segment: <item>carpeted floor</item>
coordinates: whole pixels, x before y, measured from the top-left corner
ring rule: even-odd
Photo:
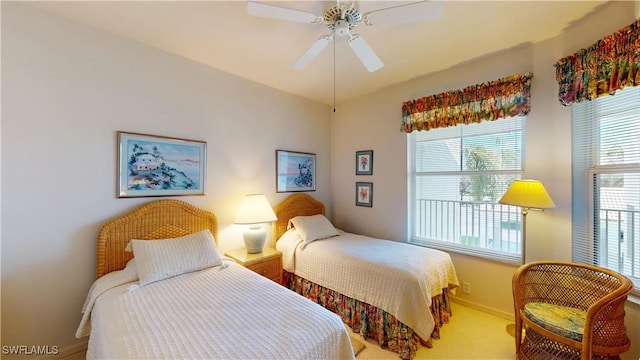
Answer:
[[[452,302],[452,309],[453,315],[450,320],[441,330],[441,339],[433,341],[433,348],[420,347],[414,359],[448,359],[452,360],[459,359],[481,359],[488,360],[515,359],[515,340],[506,331],[506,327],[511,321]],[[375,359],[386,360],[398,360],[398,354],[382,349],[374,340],[367,340],[364,348],[357,356],[357,360],[371,360]],[[364,341],[360,335],[355,335],[350,329],[352,336],[356,336],[359,340]]]

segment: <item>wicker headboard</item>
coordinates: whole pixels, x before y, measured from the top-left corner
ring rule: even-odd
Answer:
[[[187,203],[176,200],[161,200],[148,203],[126,215],[110,221],[103,225],[99,231],[97,239],[97,274],[98,278],[112,271],[123,269],[128,261],[133,257],[132,253],[125,251],[125,247],[131,239],[149,240],[179,237],[206,229],[210,230],[216,242],[218,241],[218,225],[216,216],[211,212],[199,209]]]
[[[273,226],[273,230],[271,247],[275,247],[275,245],[280,236],[286,232],[289,220],[290,219],[296,216],[306,216],[320,214],[325,215],[325,208],[323,203],[306,194],[295,194],[290,196],[274,207],[274,211],[277,217],[277,220]]]

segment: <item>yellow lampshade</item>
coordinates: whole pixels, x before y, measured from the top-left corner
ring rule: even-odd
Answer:
[[[239,210],[235,220],[235,224],[254,224],[272,222],[278,220],[265,195],[261,194],[251,194],[245,196],[244,200]]]
[[[513,182],[499,201],[502,204],[517,206],[524,208],[543,209],[552,208],[556,207],[554,203],[544,186],[539,180],[523,179],[518,179]]]

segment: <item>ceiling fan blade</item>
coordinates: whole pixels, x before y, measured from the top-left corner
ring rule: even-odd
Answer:
[[[312,44],[291,66],[295,69],[301,69],[305,67],[327,47],[334,39],[333,33],[330,35],[326,35],[321,37]]]
[[[354,34],[348,41],[349,45],[354,52],[369,72],[374,72],[383,67],[384,65],[383,63],[363,38],[359,35]]]
[[[322,23],[322,17],[318,15],[304,11],[267,4],[253,1],[247,1],[247,12],[249,15],[261,17],[273,18],[298,22],[311,23]]]
[[[429,20],[434,20],[441,17],[443,12],[444,2],[440,1],[423,0],[416,2],[380,9],[375,10],[368,12],[363,15],[363,22],[367,25],[392,25]]]

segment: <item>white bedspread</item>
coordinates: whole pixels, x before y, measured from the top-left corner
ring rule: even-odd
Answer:
[[[232,262],[226,267],[219,266],[178,276],[140,287],[125,276],[112,273],[98,280],[109,285],[95,284],[87,297],[85,314],[76,335],[81,336],[91,329],[87,359],[350,359],[354,358],[348,332],[338,316],[285,288]]]
[[[458,287],[459,283],[451,258],[447,253],[437,250],[343,232],[338,236],[312,242],[302,249],[300,237],[291,228],[278,241],[276,247],[283,252],[283,263],[284,269],[301,277],[350,297],[380,308],[393,315],[400,321],[409,326],[423,339],[429,339],[435,325],[430,309],[432,297],[441,293],[443,288]]]

